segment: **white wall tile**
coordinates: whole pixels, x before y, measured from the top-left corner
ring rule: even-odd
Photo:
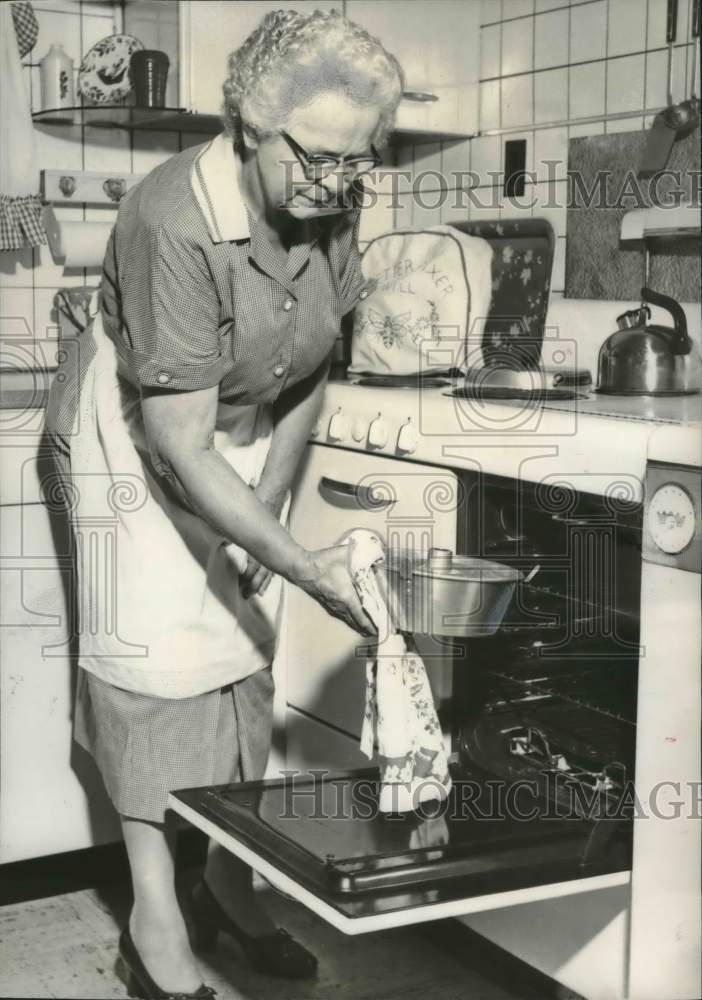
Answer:
[[[571,0],[536,0],[535,7],[535,11],[538,12],[546,11],[562,7],[567,7]]]
[[[74,61],[74,68],[78,68],[81,58],[80,14],[77,6],[73,11],[61,13],[54,10],[45,10],[37,14],[39,29],[37,39],[31,54],[32,62],[39,62],[47,53],[52,44],[62,45],[65,52]]]
[[[556,240],[554,250],[554,257],[552,270],[551,287],[554,291],[563,292],[565,287],[566,240],[565,237],[561,237]]]
[[[413,225],[422,228],[426,228],[440,224],[441,220],[441,211],[440,202],[435,205],[431,202],[424,206],[415,202],[413,209]]]
[[[412,203],[413,201],[411,193],[400,194],[398,198],[399,204],[394,213],[394,228],[399,229],[407,228],[412,226]]]
[[[26,338],[32,336],[34,323],[34,297],[32,289],[22,288],[15,288],[0,286],[0,338]]]
[[[533,216],[546,219],[550,222],[556,236],[566,236],[568,184],[566,180],[552,182],[545,182],[537,184],[532,187],[533,207]]]
[[[469,221],[469,205],[466,198],[462,201],[451,198],[446,201],[441,207],[440,212],[440,224],[455,224]]]
[[[526,217],[531,218],[532,212],[533,189],[531,185],[527,185],[524,196],[503,196],[501,203],[500,214],[500,218],[505,219],[513,219]]]
[[[501,70],[502,76],[527,72],[533,68],[533,21],[525,19],[502,23],[502,43],[501,47],[502,57]]]
[[[423,143],[419,144],[414,147],[414,164],[416,172],[429,171],[441,172],[441,144],[437,142],[435,143]],[[436,180],[432,180],[432,186],[436,188]]]
[[[450,187],[461,182],[454,179],[454,175],[470,169],[471,153],[471,140],[463,140],[458,142],[443,142],[442,147],[442,171]]]
[[[578,137],[586,137],[604,134],[604,122],[600,121],[573,125],[569,125],[568,130],[570,139]]]
[[[648,0],[648,10],[647,39],[646,44],[648,49],[661,47],[666,45],[667,4],[662,0]]]
[[[636,110],[642,108],[644,99],[644,55],[639,55],[616,59],[608,60],[607,73],[607,112],[614,112]]]
[[[83,153],[81,141],[81,131],[79,126],[43,126],[35,128],[35,134],[38,169],[52,169],[79,170],[83,169]]]
[[[532,13],[534,9],[534,0],[503,0],[503,19],[508,18],[519,18]]]
[[[85,169],[91,171],[126,173],[132,172],[131,160],[130,137],[128,131],[87,127],[85,131]]]
[[[568,114],[568,69],[564,68],[535,73],[534,122],[545,122],[560,121],[566,119]]]
[[[391,206],[391,199],[387,196],[379,196],[377,203],[371,207],[363,209],[361,213],[360,239],[368,241],[393,229],[394,217],[394,212]]]
[[[646,18],[646,0],[617,0],[609,3],[608,32],[608,56],[612,56],[641,51],[645,48]]]
[[[501,25],[497,24],[481,29],[480,38],[480,78],[484,79],[499,76],[501,69]]]
[[[602,59],[606,57],[607,29],[607,0],[600,0],[600,2],[571,7],[570,15],[570,59],[571,63]]]
[[[132,142],[133,147],[132,160],[132,172],[137,173],[147,173],[179,151],[178,133],[157,131],[153,132],[137,130],[133,133]]]
[[[569,71],[570,75],[569,96],[570,101],[569,118],[574,119],[604,114],[605,106],[605,61],[578,66],[571,66]]]
[[[105,37],[113,34],[113,21],[111,15],[101,16],[87,15],[84,13],[82,20],[82,49],[81,58],[83,58],[96,43]]]
[[[624,132],[638,132],[643,130],[644,124],[643,117],[636,117],[632,118],[616,119],[605,122],[605,132],[608,134],[614,134]]]
[[[533,120],[533,77],[531,73],[526,75],[507,78],[502,80],[502,127],[530,125]]]
[[[664,106],[667,102],[667,53],[662,51],[648,53],[647,57],[645,79],[646,89],[645,108],[656,108]]]
[[[501,85],[499,80],[480,84],[480,127],[481,131],[500,127],[500,91]]]
[[[480,178],[480,183],[484,185],[492,185],[500,182],[502,167],[502,138],[498,136],[485,136],[472,140],[471,161],[471,171],[476,173]]]
[[[569,17],[570,11],[566,9],[560,9],[535,18],[535,36],[534,67],[538,69],[567,64],[569,48]]]
[[[534,131],[534,165],[537,181],[541,181],[549,179],[564,178],[567,173],[568,149],[568,131],[566,127],[551,129],[542,129]],[[546,165],[545,161],[551,161],[550,166]]]
[[[687,58],[688,52],[686,47],[680,46],[673,49],[672,70],[672,92],[674,101],[680,101],[686,98],[689,93],[689,70]],[[697,93],[699,97],[699,89]]]
[[[502,0],[481,0],[481,8],[480,23],[483,24],[499,21],[502,16]]]
[[[32,288],[33,276],[33,254],[31,246],[18,250],[3,250],[0,254],[0,287]]]
[[[59,289],[56,287],[36,289],[34,295],[35,308],[34,335],[37,340],[44,341],[54,341],[59,338],[60,316],[54,304],[54,297]],[[74,284],[82,284],[81,280]],[[72,281],[65,284],[73,284]]]

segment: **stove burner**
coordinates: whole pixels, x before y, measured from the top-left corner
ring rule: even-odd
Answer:
[[[556,400],[572,400],[586,398],[587,394],[575,391],[574,389],[562,387],[555,388],[522,388],[501,386],[475,385],[455,388],[448,394],[456,397],[479,401],[488,400],[521,400],[538,402]]]

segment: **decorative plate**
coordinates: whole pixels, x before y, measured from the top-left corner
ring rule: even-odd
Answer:
[[[129,70],[131,57],[134,52],[144,48],[143,43],[135,37],[127,34],[113,34],[97,42],[83,58],[78,75],[78,90],[83,97],[98,104],[115,103],[127,97],[132,88]]]

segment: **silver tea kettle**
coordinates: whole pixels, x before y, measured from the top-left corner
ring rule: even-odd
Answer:
[[[675,395],[699,392],[702,387],[702,361],[688,334],[685,312],[675,299],[644,287],[641,291],[642,306],[617,317],[618,330],[609,336],[599,351],[597,392],[618,395]],[[672,315],[674,327],[650,324],[650,309],[647,303],[660,306]]]

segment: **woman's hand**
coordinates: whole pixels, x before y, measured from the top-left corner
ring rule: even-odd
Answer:
[[[376,636],[377,631],[362,606],[347,567],[348,546],[342,545],[307,553],[304,561],[292,581],[312,597],[331,615],[339,619],[366,637]]]

